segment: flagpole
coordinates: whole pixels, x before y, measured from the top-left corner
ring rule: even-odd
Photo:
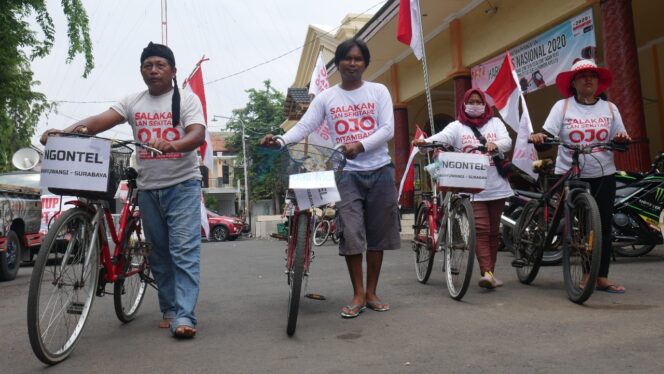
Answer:
[[[425,47],[423,28],[423,24],[421,14],[420,0],[417,0],[420,20],[419,24],[420,28],[420,41],[422,53],[422,63],[424,75],[425,91],[427,103],[428,113],[430,125],[430,133],[431,135],[435,134],[434,122],[432,104],[431,94],[430,89],[430,84],[428,70],[428,65],[426,56]]]
[[[422,62],[424,77],[425,89],[425,93],[427,104],[428,114],[430,126],[430,136],[434,135],[435,133],[434,121],[429,77],[428,70],[428,65],[426,55],[424,38],[422,17],[421,14],[420,0],[417,0],[418,7],[420,20],[419,24],[420,32],[420,42],[422,54]],[[431,178],[432,191],[436,191],[437,182]],[[431,159],[429,154],[427,151],[427,164],[431,164]]]

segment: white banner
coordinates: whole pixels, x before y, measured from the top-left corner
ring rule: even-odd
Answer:
[[[483,190],[486,186],[489,164],[489,159],[486,155],[452,152],[443,152],[438,157],[436,161],[438,182],[440,186],[451,188],[460,188],[478,190]]]
[[[326,67],[323,58],[322,51],[320,51],[310,80],[309,94],[315,96],[330,87],[329,86],[328,77]],[[329,128],[325,120],[324,120],[318,128],[308,136],[308,143],[311,144],[325,147],[332,148],[333,146]]]
[[[106,191],[109,177],[110,149],[110,141],[94,138],[50,137],[44,151],[41,173],[40,186],[46,188],[50,187],[91,191]]]
[[[555,80],[558,73],[569,70],[576,58],[595,59],[596,48],[595,27],[592,15],[592,10],[590,8],[580,14],[513,48],[509,50],[517,74],[520,88],[522,92],[527,93],[555,84]],[[496,76],[504,60],[505,52],[495,57],[471,68],[472,85],[485,91]]]

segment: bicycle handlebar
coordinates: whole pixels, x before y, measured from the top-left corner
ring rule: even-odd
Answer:
[[[580,154],[590,154],[594,149],[598,149],[613,150],[622,152],[626,151],[628,146],[631,142],[620,143],[612,141],[590,144],[571,144],[565,143],[558,138],[560,137],[550,137],[543,140],[545,141],[539,144],[544,145],[549,145],[562,146],[567,149],[577,152]],[[527,143],[534,144],[529,138]]]
[[[457,149],[449,144],[441,142],[437,142],[433,142],[424,144],[418,147],[421,149],[438,149],[440,150],[453,149],[460,152],[462,151]],[[487,154],[492,157],[495,156],[504,157],[501,151],[497,149],[491,152],[487,152],[487,147],[484,145],[477,145],[479,146],[472,147],[461,153],[469,153],[476,150],[482,153]]]
[[[145,143],[131,140],[121,140],[113,139],[102,137],[95,135],[81,133],[71,132],[61,132],[57,133],[49,134],[49,136],[62,136],[81,137],[96,138],[111,141],[111,147],[115,148],[131,144],[142,148],[148,151],[162,155],[163,152],[155,148],[149,146]]]

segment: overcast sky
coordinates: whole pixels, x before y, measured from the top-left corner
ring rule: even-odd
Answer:
[[[302,49],[297,50],[281,58],[237,75],[219,80],[282,55],[303,45],[308,25],[313,24],[337,28],[347,13],[376,13],[386,0],[380,0],[168,0],[168,45],[174,50],[180,86],[203,54],[211,60],[203,64],[204,82],[218,81],[205,85],[209,120],[214,115],[230,116],[233,109],[243,107],[247,101],[246,89],[262,87],[263,80],[270,79],[274,87],[283,93],[293,83]],[[52,101],[59,101],[57,114],[53,113],[39,123],[33,143],[37,143],[38,135],[48,128],[63,128],[82,118],[104,111],[115,101],[130,93],[145,89],[139,70],[141,50],[151,41],[161,42],[160,0],[125,0],[103,1],[83,0],[89,19],[95,66],[88,78],[82,78],[83,67],[82,58],[78,57],[70,64],[65,63],[68,43],[65,20],[59,1],[47,1],[56,29],[56,40],[52,53],[46,58],[32,62],[35,79],[42,83],[35,87]],[[129,126],[124,124],[104,134],[112,137],[131,138]],[[209,122],[212,129],[219,128],[223,122]]]

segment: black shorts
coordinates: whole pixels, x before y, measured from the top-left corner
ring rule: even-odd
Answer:
[[[399,249],[401,244],[399,231],[400,227],[397,199],[397,192],[394,180],[394,167],[390,164],[373,171],[344,171],[338,185],[338,189],[342,200],[336,204],[339,212],[339,223],[337,229],[340,235],[339,252],[341,256],[360,254],[368,250],[374,251]]]

